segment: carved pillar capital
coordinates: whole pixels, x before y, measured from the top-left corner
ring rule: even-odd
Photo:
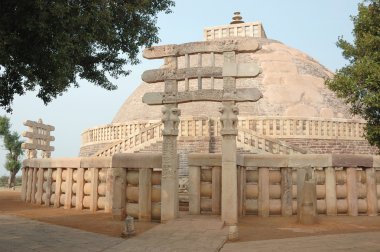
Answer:
[[[171,104],[169,105],[165,105],[162,109],[162,121],[164,124],[164,128],[162,132],[164,136],[178,136],[178,126],[180,121],[179,116],[181,115],[181,111],[177,107],[177,105]]]
[[[220,111],[221,115],[220,119],[222,128],[221,129],[221,135],[237,135],[237,127],[238,119],[237,115],[239,114],[239,110],[237,106],[232,102],[224,102],[222,107],[219,108],[219,113]]]
[[[28,159],[37,158],[37,151],[33,149],[26,149],[26,155]]]

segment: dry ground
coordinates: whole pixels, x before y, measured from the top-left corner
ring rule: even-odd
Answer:
[[[318,224],[307,226],[297,224],[295,216],[291,217],[276,217],[262,218],[255,216],[245,216],[240,219],[239,224],[239,242],[248,241],[264,240],[319,235],[376,231],[380,231],[380,216],[373,217],[363,216],[354,217],[342,216],[330,217],[320,216]],[[66,210],[62,208],[57,209],[50,207],[40,206],[20,201],[20,192],[5,190],[0,190],[0,214],[13,215],[36,220],[48,223],[75,228],[116,237],[119,237],[123,229],[123,222],[119,221],[113,220],[110,214],[102,213],[92,213],[88,211]],[[157,223],[135,222],[137,234],[141,233],[159,224]]]
[[[123,230],[124,225],[123,221],[113,220],[111,215],[109,214],[99,212],[95,213],[89,212],[91,211],[66,210],[62,208],[56,208],[48,207],[22,202],[20,199],[20,192],[8,190],[0,190],[0,215],[14,215],[39,221],[83,230],[91,232],[103,234],[116,237],[120,237]],[[135,227],[137,235],[159,224],[158,223],[140,222],[135,222]]]

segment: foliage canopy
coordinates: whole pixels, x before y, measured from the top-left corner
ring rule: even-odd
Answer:
[[[10,173],[9,186],[14,185],[15,181],[15,177],[17,173],[21,168],[21,164],[20,157],[22,156],[23,152],[21,147],[22,143],[20,139],[20,135],[16,132],[11,132],[11,126],[9,118],[5,116],[0,116],[0,136],[2,136],[5,149],[7,150],[5,167]]]
[[[340,97],[344,99],[346,103],[350,105],[351,111],[354,115],[359,115],[367,121],[366,131],[365,136],[370,143],[380,148],[380,0],[366,0],[358,5],[358,15],[351,17],[354,25],[353,33],[354,39],[352,44],[340,37],[336,45],[343,50],[343,57],[348,60],[349,64],[337,71],[335,77],[327,82],[328,87],[336,93]]]
[[[126,64],[137,64],[139,61],[137,57],[140,47],[148,47],[159,41],[156,21],[158,12],[170,13],[170,9],[174,4],[173,0],[130,0],[126,1],[112,0],[58,0],[54,1],[42,0],[1,0],[0,5],[0,106],[10,112],[13,99],[15,94],[22,95],[27,91],[38,90],[37,96],[46,104],[64,92],[71,86],[78,87],[77,77],[79,77],[108,90],[112,90],[116,88],[109,80],[107,76],[116,77],[126,75],[130,72],[124,68]]]

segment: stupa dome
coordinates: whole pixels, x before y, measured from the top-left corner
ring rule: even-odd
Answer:
[[[237,62],[256,62],[263,72],[257,77],[237,80],[237,88],[246,87],[257,87],[263,94],[263,98],[257,102],[239,104],[239,116],[289,116],[335,118],[350,118],[346,107],[324,84],[326,78],[332,77],[332,73],[328,69],[306,54],[296,49],[289,47],[278,41],[265,38],[257,38],[253,37],[249,39],[257,41],[262,49],[252,53],[243,53],[238,55]],[[140,120],[152,120],[159,119],[160,113],[160,107],[147,105],[142,102],[142,96],[147,92],[155,92],[162,91],[163,85],[151,85],[143,82],[139,86],[125,102],[113,119],[113,123]],[[218,108],[220,104],[212,102],[199,102],[182,104],[179,107],[183,116],[208,116],[219,117]],[[222,66],[222,55],[216,55],[216,66]],[[207,57],[203,57],[201,66],[206,66],[210,61]],[[222,88],[222,80],[215,83],[215,88]],[[190,62],[197,63],[196,54],[190,58]],[[179,82],[179,90],[184,89],[184,82]],[[196,80],[190,83],[190,88],[197,85]],[[184,64],[180,57],[178,63],[179,67]],[[209,85],[206,80],[203,85]]]

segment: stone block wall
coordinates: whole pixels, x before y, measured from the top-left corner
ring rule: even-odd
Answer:
[[[81,146],[79,154],[80,157],[89,157],[93,155],[98,152],[98,151],[103,149],[107,147],[107,146],[111,144],[112,143],[97,143],[99,144],[94,144]]]
[[[376,147],[371,145],[365,140],[345,140],[341,139],[337,140],[333,139],[307,139],[295,138],[293,139],[281,139],[285,142],[302,149],[307,150],[308,153],[323,154],[331,153],[344,154],[370,154],[375,155],[380,153],[380,150]]]

